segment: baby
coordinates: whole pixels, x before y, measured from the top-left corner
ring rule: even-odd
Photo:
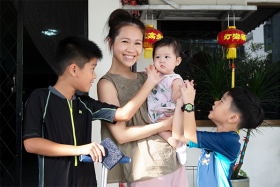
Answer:
[[[181,92],[179,86],[184,84],[183,80],[180,75],[174,73],[174,68],[181,63],[182,58],[180,57],[182,49],[181,44],[173,38],[169,37],[165,37],[155,42],[153,52],[154,67],[160,72],[164,79],[154,87],[152,91],[149,95],[147,99],[148,109],[148,114],[152,122],[156,122],[159,117],[165,117],[165,113],[174,113],[176,106],[175,100],[181,97]],[[176,149],[178,162],[182,165],[185,165],[187,158],[187,149],[186,145],[174,139],[171,131],[165,131],[157,134],[167,141],[170,145]]]

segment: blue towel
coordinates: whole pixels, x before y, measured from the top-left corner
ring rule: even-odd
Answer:
[[[110,138],[107,138],[101,142],[100,145],[102,145],[104,147],[105,151],[105,156],[102,156],[102,161],[101,163],[109,170],[110,170],[118,163],[119,163],[122,158],[125,157],[121,150],[120,150]],[[93,162],[90,156],[81,155],[79,159],[82,162]]]

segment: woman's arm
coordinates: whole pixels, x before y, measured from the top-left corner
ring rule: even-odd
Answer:
[[[118,108],[115,115],[114,120],[115,121],[122,121],[124,122],[129,120],[133,117],[136,112],[146,100],[146,99],[151,91],[155,85],[159,83],[164,77],[159,77],[160,73],[156,70],[154,66],[153,67],[152,69],[146,68],[145,68],[147,72],[147,79],[141,88],[138,92],[126,105],[121,108]],[[103,87],[105,86],[107,90],[107,85],[103,84],[100,84],[98,89],[103,89],[99,87]]]
[[[118,143],[122,144],[128,142],[137,140],[145,138],[162,131],[169,130],[171,130],[171,125],[173,118],[171,117],[170,119],[157,123],[150,125],[136,126],[130,127],[126,127],[126,124],[123,122],[119,122],[115,124],[107,123],[107,125],[111,133]],[[97,85],[98,89],[98,97],[99,101],[104,102],[118,106],[120,106],[120,104],[118,98],[117,91],[113,84],[109,81],[105,79],[101,79]]]

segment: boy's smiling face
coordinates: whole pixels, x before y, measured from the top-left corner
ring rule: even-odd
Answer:
[[[77,77],[78,78],[77,85],[77,90],[81,91],[82,92],[89,92],[90,88],[92,85],[92,84],[97,77],[96,72],[95,74],[95,69],[97,65],[97,58],[94,58],[89,61],[91,62],[86,63],[83,68],[84,69],[79,69],[81,68],[77,67]]]
[[[212,120],[217,126],[222,125],[228,122],[228,118],[229,120],[233,114],[234,113],[230,110],[232,99],[233,98],[229,96],[228,93],[225,93],[221,99],[222,100],[216,101],[215,100],[213,107],[212,105],[212,109],[210,112],[208,116],[208,118]]]

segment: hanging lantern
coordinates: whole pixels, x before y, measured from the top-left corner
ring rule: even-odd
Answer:
[[[152,58],[153,50],[153,43],[154,43],[158,40],[162,38],[163,38],[163,36],[161,32],[155,29],[154,29],[153,25],[145,25],[145,36],[143,45],[144,49],[144,58]]]
[[[218,43],[226,48],[227,48],[227,59],[232,59],[236,58],[236,49],[244,44],[246,40],[246,36],[244,32],[240,30],[236,29],[236,27],[234,26],[228,26],[227,29],[219,33],[217,37]]]

